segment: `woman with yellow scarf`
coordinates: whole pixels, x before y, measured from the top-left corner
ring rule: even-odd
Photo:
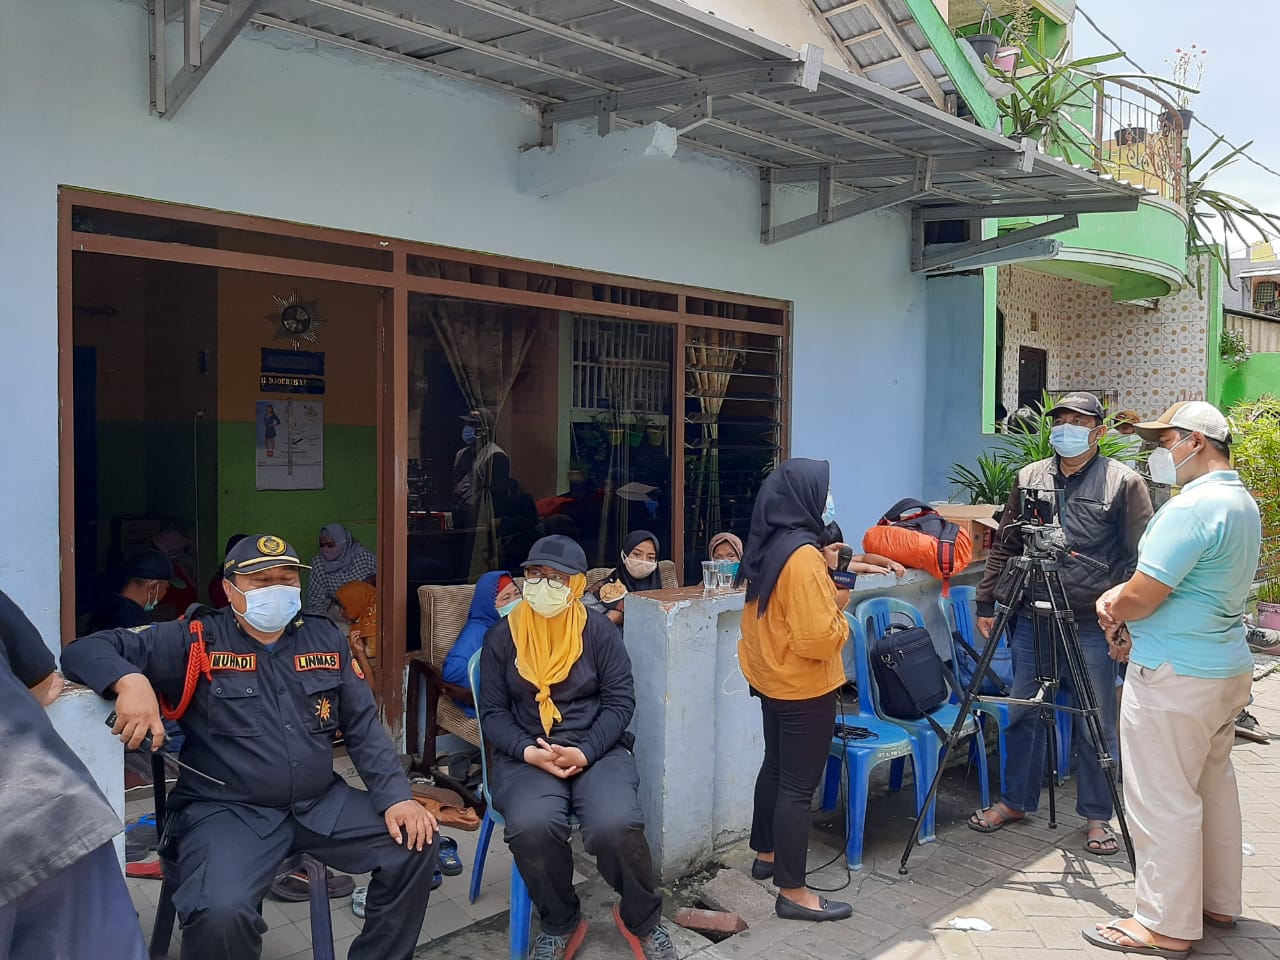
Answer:
[[[620,894],[613,918],[636,960],[677,960],[674,944],[661,921],[662,897],[657,888],[638,798],[638,773],[631,751],[634,738],[627,730],[636,706],[631,665],[617,627],[603,615],[583,607],[587,565],[583,548],[566,536],[548,536],[536,542],[524,564],[523,601],[486,633],[480,660],[479,714],[484,737],[494,754],[489,773],[493,804],[506,821],[505,838],[540,916],[541,930],[529,954],[535,960],[570,960],[581,945],[588,929],[573,887],[570,813],[579,821],[586,851],[595,857],[602,877]]]

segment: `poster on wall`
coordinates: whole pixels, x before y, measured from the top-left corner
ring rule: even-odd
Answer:
[[[256,402],[255,438],[256,488],[260,490],[284,490],[323,489],[323,402],[299,398]]]

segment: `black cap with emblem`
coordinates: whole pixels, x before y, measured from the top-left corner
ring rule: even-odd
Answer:
[[[250,535],[241,540],[228,552],[223,565],[223,575],[252,573],[279,566],[291,566],[310,570],[309,565],[301,563],[297,554],[292,546],[281,538],[271,535]]]

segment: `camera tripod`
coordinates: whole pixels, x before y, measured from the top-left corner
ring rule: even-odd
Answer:
[[[1117,762],[1110,752],[1099,716],[1099,705],[1084,662],[1075,620],[1062,583],[1059,558],[1065,553],[1078,561],[1106,570],[1105,564],[1065,549],[1060,528],[1023,524],[1024,555],[1008,560],[996,592],[1002,605],[943,747],[942,757],[921,810],[927,810],[935,800],[948,758],[962,738],[962,731],[975,703],[997,703],[1039,707],[1039,718],[1046,728],[1049,827],[1057,827],[1055,789],[1058,780],[1055,714],[1060,710],[1084,719],[1108,785],[1131,867],[1135,865],[1132,843],[1117,783]],[[1031,698],[981,696],[977,691],[987,675],[999,642],[1014,615],[1025,604],[1032,610],[1037,690]],[[1056,703],[1061,678],[1059,651],[1065,654],[1070,679],[1079,707],[1069,707]],[[918,816],[901,858],[899,873],[906,875],[908,862],[919,835],[923,818]]]

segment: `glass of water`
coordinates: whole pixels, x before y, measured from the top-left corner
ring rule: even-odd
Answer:
[[[719,592],[727,592],[732,589],[738,566],[737,562],[726,560],[717,561],[717,587]]]
[[[712,595],[716,590],[718,582],[718,561],[702,561],[702,577],[704,597]]]

